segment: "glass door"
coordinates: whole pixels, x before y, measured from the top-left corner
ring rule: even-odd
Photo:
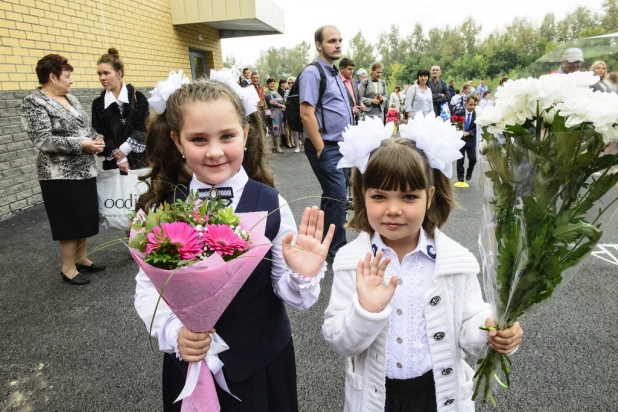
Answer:
[[[193,81],[203,77],[207,77],[206,68],[206,56],[205,52],[193,50],[190,50],[190,60],[192,77]]]

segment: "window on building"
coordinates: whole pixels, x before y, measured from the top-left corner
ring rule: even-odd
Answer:
[[[206,53],[202,51],[190,50],[190,62],[191,66],[192,78],[194,80],[204,77],[207,77],[206,65]]]

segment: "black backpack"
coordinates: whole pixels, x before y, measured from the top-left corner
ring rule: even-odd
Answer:
[[[285,114],[288,126],[292,130],[298,132],[303,132],[303,124],[300,115],[300,98],[299,94],[300,80],[302,73],[301,71],[290,91],[285,103]],[[326,90],[327,84],[326,76],[324,70],[318,62],[312,62],[308,67],[312,65],[316,67],[320,74],[320,80],[318,105],[320,105],[322,116],[322,123],[323,127],[320,129],[320,133],[326,133],[324,118],[324,111],[322,105],[322,98]]]

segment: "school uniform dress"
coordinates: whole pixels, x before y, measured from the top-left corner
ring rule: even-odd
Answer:
[[[392,250],[384,245],[380,238],[363,232],[352,242],[340,249],[333,264],[334,274],[332,291],[322,330],[326,342],[336,353],[346,358],[345,393],[345,412],[364,412],[403,411],[474,412],[474,403],[471,399],[473,370],[465,361],[465,352],[477,356],[486,343],[487,333],[479,329],[491,314],[490,306],[483,300],[477,276],[480,267],[472,253],[436,229],[434,239],[429,238],[421,228],[418,247],[403,258],[401,265]],[[380,313],[369,313],[360,305],[356,291],[356,266],[368,250],[376,254],[380,249],[393,258],[385,275],[385,283],[396,273],[400,278],[400,282],[390,303]]]
[[[239,172],[227,181],[217,186],[221,192],[232,192],[231,205],[237,213],[263,211],[271,212],[279,207],[284,206],[267,218],[266,235],[274,245],[239,291],[214,327],[217,332],[230,348],[218,355],[224,364],[223,371],[231,393],[240,398],[240,402],[216,386],[222,412],[249,412],[298,411],[295,360],[289,320],[285,309],[284,302],[297,309],[307,309],[317,301],[320,291],[320,281],[324,276],[326,264],[315,278],[305,278],[291,272],[285,263],[282,254],[282,238],[291,231],[296,234],[296,226],[291,210],[275,189],[249,179],[242,167]],[[173,403],[184,386],[188,367],[188,363],[181,360],[178,352],[178,334],[183,325],[162,300],[157,310],[152,329],[152,336],[158,340],[160,350],[165,352],[163,366],[163,389],[164,411],[180,411],[181,402]],[[158,293],[146,275],[140,270],[136,278],[135,308],[148,329],[150,325]],[[202,183],[195,176],[189,185],[190,190],[209,190],[209,186]],[[187,193],[180,190],[175,193],[176,199],[186,198]]]
[[[465,157],[468,156],[468,167],[465,174],[465,179],[470,180],[477,160],[476,148],[477,144],[476,112],[469,112],[466,110],[463,115],[464,119],[464,129],[462,130],[469,132],[468,136],[462,138],[465,142],[465,146],[460,149],[460,151],[463,157],[457,160],[457,173],[459,181],[464,181],[464,165]]]

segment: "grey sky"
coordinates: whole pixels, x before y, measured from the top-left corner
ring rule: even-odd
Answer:
[[[603,0],[474,0],[438,0],[420,2],[413,0],[359,0],[354,2],[346,0],[270,0],[284,10],[285,20],[285,34],[281,35],[262,36],[222,40],[223,56],[232,55],[243,65],[253,64],[259,56],[260,50],[266,50],[270,47],[293,47],[304,39],[313,45],[313,33],[318,27],[328,24],[335,24],[340,30],[344,40],[344,54],[348,49],[348,40],[360,30],[369,41],[375,44],[380,33],[389,29],[391,24],[398,25],[401,33],[405,35],[409,34],[417,21],[423,24],[426,33],[429,28],[460,25],[467,16],[473,16],[483,27],[482,36],[509,23],[517,16],[526,17],[538,24],[547,13],[553,12],[558,20],[579,6],[584,5],[597,12],[601,12]]]

